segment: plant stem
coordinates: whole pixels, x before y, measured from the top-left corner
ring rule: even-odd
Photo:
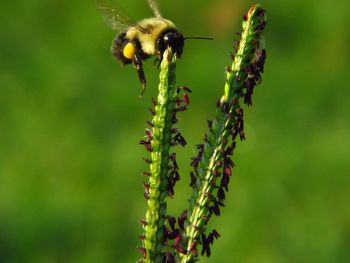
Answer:
[[[246,14],[242,25],[243,29],[238,48],[231,67],[227,69],[226,82],[224,88],[224,94],[221,98],[217,109],[215,118],[208,133],[207,133],[202,156],[198,164],[196,181],[190,201],[190,209],[188,210],[187,219],[183,236],[188,253],[180,255],[182,263],[194,262],[198,255],[198,253],[195,248],[200,242],[204,248],[207,244],[199,237],[205,233],[206,225],[212,213],[208,204],[216,200],[213,196],[213,191],[218,188],[217,183],[219,176],[218,174],[222,171],[224,164],[230,156],[235,145],[234,141],[237,134],[244,138],[243,131],[243,121],[240,116],[241,112],[240,110],[239,99],[244,98],[244,103],[251,104],[250,96],[252,92],[244,95],[243,91],[252,80],[250,68],[260,66],[258,59],[264,60],[264,55],[258,58],[257,54],[261,54],[261,34],[265,24],[265,11],[258,5],[254,5]],[[232,148],[228,149],[227,145],[230,135],[232,136]],[[236,129],[234,137],[232,130],[233,128]],[[233,164],[227,169],[232,169]],[[232,174],[231,170],[227,173]],[[227,192],[227,184],[225,187]],[[224,173],[221,178],[225,176]]]
[[[162,249],[164,245],[164,232],[165,217],[167,208],[166,203],[168,181],[169,165],[169,151],[171,144],[171,130],[173,123],[173,119],[176,94],[175,81],[176,58],[170,48],[164,52],[161,65],[160,80],[158,88],[159,92],[155,109],[155,114],[152,121],[151,159],[150,166],[150,172],[148,194],[148,209],[146,213],[146,221],[144,227],[145,233],[143,242],[144,254],[143,262],[148,263],[154,262],[158,263],[162,262]]]

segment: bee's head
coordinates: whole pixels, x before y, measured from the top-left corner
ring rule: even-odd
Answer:
[[[167,47],[171,47],[171,48],[176,55],[180,58],[182,54],[183,50],[184,42],[184,38],[182,34],[176,30],[175,29],[171,29],[166,31],[162,34],[160,36],[157,40],[157,50],[160,56],[163,54]]]

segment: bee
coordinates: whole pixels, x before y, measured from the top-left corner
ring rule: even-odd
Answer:
[[[157,4],[154,0],[148,0],[148,3],[154,14],[154,17],[144,19],[138,22],[134,22],[131,18],[124,13],[121,8],[111,4],[108,0],[96,0],[98,9],[99,9],[107,25],[114,30],[119,32],[114,39],[112,45],[111,50],[114,57],[124,65],[133,64],[137,72],[138,78],[142,86],[141,97],[142,97],[146,87],[146,79],[143,68],[143,61],[152,56],[156,57],[155,64],[157,61],[159,67],[165,50],[170,47],[179,59],[183,53],[184,41],[187,39],[203,39],[212,40],[212,38],[202,37],[185,37],[177,28],[173,22],[162,17]]]

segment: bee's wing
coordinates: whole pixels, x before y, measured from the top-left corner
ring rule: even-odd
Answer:
[[[128,27],[134,27],[141,31],[142,32],[146,33],[147,31],[148,30],[140,26],[133,20],[127,15],[125,13],[121,7],[114,5],[116,4],[111,4],[109,0],[95,0],[98,9],[101,13],[105,22],[108,26],[114,30],[118,31],[124,29]]]
[[[148,0],[149,5],[154,13],[154,15],[158,18],[162,18],[162,16],[159,10],[156,0]]]

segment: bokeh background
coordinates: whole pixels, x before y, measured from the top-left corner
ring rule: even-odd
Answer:
[[[44,0],[21,1],[16,0],[1,2],[0,18],[0,263],[85,263],[134,262],[139,256],[136,248],[140,243],[137,237],[142,231],[138,222],[145,214],[141,172],[147,169],[141,158],[148,153],[137,143],[144,135],[145,121],[151,119],[148,110],[152,96],[156,96],[157,72],[151,60],[146,63],[145,70],[149,83],[144,100],[139,99],[140,86],[133,67],[121,67],[110,55],[110,45],[115,33],[105,26],[92,1]],[[350,21],[348,1],[260,0],[261,4],[267,9],[268,23],[265,34],[268,56],[262,84],[255,90],[252,107],[245,110],[247,141],[239,145],[234,157],[236,166],[223,215],[210,223],[223,235],[213,246],[213,256],[209,259],[203,258],[201,262],[247,262],[251,263],[298,262],[339,263],[350,262],[350,106],[350,69],[349,65]],[[252,2],[233,0],[187,0],[167,1],[159,0],[163,15],[174,21],[186,36],[214,36],[214,41],[187,41],[182,59],[178,61],[177,84],[189,86],[192,90],[190,110],[181,115],[180,126],[188,142],[187,148],[177,150],[183,180],[177,185],[175,199],[169,201],[169,213],[178,214],[187,206],[190,157],[195,155],[194,145],[200,143],[206,130],[206,120],[213,118],[216,99],[221,95],[224,82],[224,67],[230,63],[229,54],[243,15]],[[135,20],[152,15],[145,0],[118,1]]]

